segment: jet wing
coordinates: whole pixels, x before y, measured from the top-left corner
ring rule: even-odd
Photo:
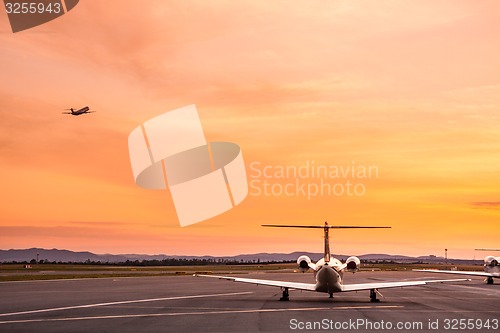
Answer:
[[[390,288],[414,286],[425,285],[429,283],[456,282],[469,281],[469,279],[450,279],[446,280],[439,280],[417,281],[387,282],[343,285],[342,288],[342,292]],[[228,280],[236,282],[249,283],[259,285],[263,285],[309,291],[316,291],[315,284],[282,281],[268,280],[245,278],[211,275],[194,274],[194,276],[208,277]]]
[[[493,277],[500,278],[500,274],[472,271],[459,271],[439,270],[434,270],[428,269],[430,270],[414,270],[412,271],[421,272],[437,273],[452,274],[467,275],[474,276],[489,277]]]
[[[438,280],[416,281],[412,281],[390,282],[370,283],[354,284],[343,285],[342,291],[345,292],[365,290],[376,289],[380,289],[401,287],[418,286],[425,285],[431,283],[456,282],[470,281],[468,279],[449,279],[445,280]]]
[[[298,290],[315,291],[315,284],[304,283],[294,282],[280,281],[268,280],[245,278],[233,277],[212,275],[194,274],[194,276],[207,277],[222,279],[238,282],[254,284],[258,285],[262,285],[278,287],[294,289]]]

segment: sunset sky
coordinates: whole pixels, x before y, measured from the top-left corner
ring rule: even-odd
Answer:
[[[26,31],[12,33],[2,4],[0,15],[0,174],[2,199],[0,203],[0,249],[43,247],[116,254],[123,253],[222,255],[263,252],[322,251],[322,231],[262,228],[260,224],[324,224],[392,226],[381,230],[343,230],[333,233],[331,246],[336,254],[386,253],[408,255],[445,255],[457,258],[485,257],[473,249],[480,247],[499,247],[500,219],[500,1],[334,1],[240,1],[86,0],[58,19]],[[230,141],[240,145],[251,185],[247,199],[231,210],[196,225],[180,228],[169,191],[144,190],[135,184],[130,165],[127,138],[132,130],[157,114],[195,103],[208,141]],[[349,181],[364,189],[362,195],[304,195],[299,190],[293,195],[262,192],[264,180],[278,189],[289,184],[342,184]],[[329,168],[369,168],[378,172],[370,177],[286,177],[258,175],[265,170],[290,169],[313,165]],[[61,114],[66,108],[88,106],[98,112],[77,117]]]

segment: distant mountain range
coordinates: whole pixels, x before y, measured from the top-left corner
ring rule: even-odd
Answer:
[[[113,263],[140,260],[188,259],[224,260],[242,262],[269,262],[294,261],[301,255],[307,255],[314,261],[323,257],[323,253],[300,252],[286,253],[268,253],[246,254],[231,256],[192,256],[172,255],[122,254],[118,255],[106,254],[96,254],[89,252],[77,252],[66,250],[52,249],[32,248],[30,249],[20,249],[0,250],[0,262],[19,262],[35,260],[41,260],[53,262],[84,262],[88,261]],[[384,254],[366,254],[358,256],[361,260],[389,260],[401,262],[409,262],[420,261],[433,262],[444,261],[443,257],[429,256],[412,257],[408,256]],[[345,255],[334,255],[337,259],[344,260],[350,256]],[[458,259],[448,259],[448,261],[467,261]]]

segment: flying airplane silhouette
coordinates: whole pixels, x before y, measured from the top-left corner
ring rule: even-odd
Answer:
[[[76,110],[72,108],[68,109],[72,112],[63,112],[63,114],[70,114],[75,116],[79,116],[79,115],[91,113],[95,112],[97,111],[88,111],[90,110],[88,106],[86,106],[80,109]]]

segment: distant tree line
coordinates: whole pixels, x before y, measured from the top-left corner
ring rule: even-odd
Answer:
[[[30,261],[15,261],[5,262],[3,263],[18,264],[50,264],[55,265],[60,264],[83,265],[95,265],[118,266],[197,266],[220,265],[238,265],[259,264],[263,263],[259,260],[234,260],[218,258],[219,259],[200,259],[194,258],[190,259],[174,258],[167,258],[160,260],[155,259],[151,260],[127,260],[123,262],[110,262],[96,261],[88,259],[84,262],[62,261],[52,261],[44,259],[37,261],[33,259]],[[291,263],[296,261],[276,261],[266,261],[265,264],[282,263]]]

